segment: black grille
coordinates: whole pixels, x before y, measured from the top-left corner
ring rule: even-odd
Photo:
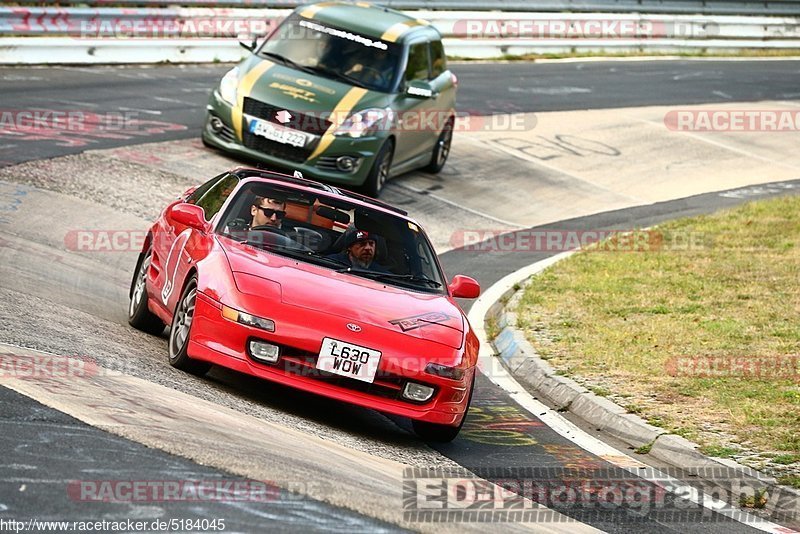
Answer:
[[[323,135],[331,125],[330,121],[313,113],[306,114],[301,112],[278,107],[248,97],[244,97],[244,113],[285,127],[319,136]],[[286,122],[281,122],[276,118],[276,114],[282,111],[287,111],[292,117]]]

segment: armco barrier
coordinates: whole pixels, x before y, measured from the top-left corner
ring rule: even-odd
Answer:
[[[795,16],[800,15],[800,0],[767,0],[761,1],[741,0],[538,0],[534,2],[529,0],[493,0],[489,2],[482,0],[380,0],[381,5],[401,10],[429,10],[539,12],[625,13],[655,13],[726,15],[782,15]],[[303,0],[181,0],[181,4],[187,6],[269,8],[293,8],[309,2]],[[28,3],[38,5],[46,4],[104,6],[133,6],[164,7],[175,4],[169,0],[42,0]]]
[[[0,39],[0,64],[72,63],[187,62],[237,61],[245,52],[236,41],[266,34],[291,12],[287,9],[171,8],[158,9],[82,8],[18,8],[0,8],[0,35],[9,37]],[[460,12],[418,11],[414,15],[431,21],[444,37],[449,55],[470,58],[490,58],[508,55],[584,52],[647,52],[670,53],[709,51],[734,52],[743,49],[800,49],[800,17],[760,17],[640,14],[493,12],[479,11]]]

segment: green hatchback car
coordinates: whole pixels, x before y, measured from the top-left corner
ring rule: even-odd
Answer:
[[[359,190],[377,197],[388,178],[422,167],[435,174],[443,167],[450,151],[454,123],[457,79],[448,69],[440,33],[429,23],[394,10],[365,3],[324,2],[296,8],[262,43],[246,46],[253,53],[225,75],[210,97],[202,137],[204,144],[290,171],[299,171],[306,177]]]

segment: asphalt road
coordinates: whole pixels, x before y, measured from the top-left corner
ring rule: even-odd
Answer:
[[[230,66],[223,65],[173,66],[0,68],[0,93],[3,97],[0,119],[0,166],[82,152],[86,150],[196,137],[202,124],[205,104],[211,89]],[[800,74],[800,62],[794,61],[631,61],[555,63],[458,63],[451,66],[459,78],[458,111],[481,115],[501,113],[595,109],[637,106],[796,99],[800,97],[797,81]],[[60,115],[43,115],[38,125],[28,116],[19,113],[57,111]]]
[[[15,287],[3,283],[9,316],[31,316],[29,332],[14,330],[19,341],[55,351],[65,337],[96,336],[82,346],[105,351],[110,359],[121,352],[142,366],[141,375],[200,396],[212,394],[239,410],[275,409],[280,419],[304,419],[332,434],[353,434],[358,441],[378,440],[388,449],[413,446],[404,421],[390,422],[368,411],[341,405],[333,416],[320,408],[326,403],[279,386],[266,391],[258,381],[216,369],[206,381],[177,383],[163,368],[163,339],[133,336],[121,321],[115,299],[125,290],[99,281],[108,273],[96,265],[79,265],[76,270],[107,292],[106,300],[61,290],[46,298],[66,278],[70,266],[57,262],[42,265],[32,250],[26,249],[4,256],[5,269],[25,274]],[[535,110],[562,110],[659,104],[795,99],[799,62],[697,62],[691,61],[482,65],[466,64],[455,66],[461,82],[460,109],[498,113]],[[88,132],[18,132],[0,131],[0,158],[6,164],[103,148],[197,136],[207,89],[226,67],[201,67],[17,69],[0,70],[6,105],[16,110],[46,109],[75,110],[98,114],[129,113],[148,127],[111,138],[101,129]],[[519,409],[507,396],[482,380],[462,437],[436,449],[462,467],[477,469],[511,466],[522,469],[571,465],[600,470],[609,466],[548,429],[537,418]],[[31,451],[18,445],[53,435],[52,428],[77,427],[69,432],[77,449],[87,442],[111,441],[114,445],[92,460],[101,468],[97,479],[127,467],[118,461],[125,454],[140,455],[136,464],[144,477],[155,476],[161,468],[188,476],[221,477],[225,474],[154,453],[151,458],[125,440],[110,440],[104,433],[69,422],[29,401],[5,392],[1,399],[24,414],[41,414],[39,428],[33,427],[28,439],[13,430],[5,431],[8,447],[16,453],[0,471],[4,486],[0,501],[0,517],[30,508],[30,500],[19,498],[18,470],[34,464],[41,468],[29,483],[36,488],[35,478],[57,471],[60,483],[34,497],[33,502],[50,502],[50,517],[75,513],[74,503],[65,497],[63,482],[87,472],[81,455],[24,456]],[[705,213],[752,198],[785,194],[793,190],[765,188],[761,194],[726,196],[712,194],[563,221],[546,226],[562,230],[645,226],[678,216]],[[536,253],[478,254],[455,250],[441,255],[446,271],[471,273],[485,288],[512,270],[546,257]],[[691,517],[672,523],[654,513],[638,520],[635,529],[653,532],[743,532],[753,530],[736,522],[703,522]],[[351,528],[379,526],[357,516],[338,519],[335,511],[313,502],[302,503],[312,523],[297,523],[298,528],[329,528],[338,521],[350,521]],[[633,527],[615,514],[594,514],[575,508],[564,513],[610,532],[627,532]],[[490,439],[481,431],[495,423],[514,430],[514,440]],[[245,531],[252,520],[244,511],[224,510]],[[10,430],[28,422],[23,417],[12,412],[3,423]],[[82,314],[69,333],[63,332],[73,310]],[[114,278],[127,278],[128,270],[106,265]],[[284,518],[285,510],[258,510],[266,516]],[[196,509],[209,516],[220,511],[212,505]],[[27,296],[29,303],[14,302],[16,290]],[[110,318],[113,328],[96,335]],[[110,512],[80,508],[87,515]],[[504,91],[498,91],[495,80],[503,78]],[[315,513],[324,518],[321,524],[313,524]],[[4,237],[21,237],[16,228]]]

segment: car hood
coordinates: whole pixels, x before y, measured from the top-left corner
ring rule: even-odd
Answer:
[[[464,324],[463,314],[456,304],[446,296],[411,291],[354,275],[336,271],[258,250],[242,244],[226,240],[221,240],[233,273],[246,273],[279,284],[282,303],[297,307],[323,311],[364,328],[375,327],[443,344],[455,348],[460,348],[463,340]]]
[[[250,90],[249,97],[274,106],[307,114],[329,113],[342,103],[344,98],[350,93],[349,99],[345,101],[349,109],[356,111],[371,107],[386,107],[391,100],[388,94],[363,89],[325,77],[293,69],[268,60],[255,58],[255,60],[245,65],[240,76],[244,76],[261,61],[272,65],[258,77]]]

